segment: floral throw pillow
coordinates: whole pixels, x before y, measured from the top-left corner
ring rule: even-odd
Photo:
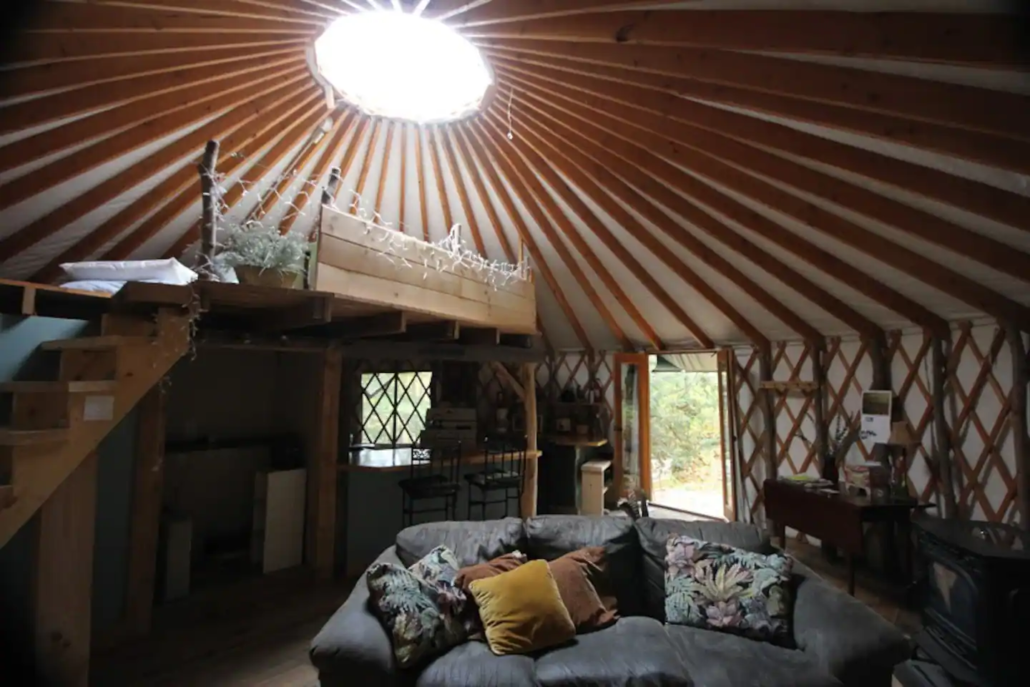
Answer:
[[[745,551],[721,544],[697,540],[687,536],[671,536],[667,542],[665,586],[666,622],[733,633],[778,644],[789,644],[791,637],[790,621],[793,603],[790,583],[793,560],[781,554],[766,555]]]
[[[391,636],[394,655],[401,669],[414,666],[424,659],[441,653],[466,640],[466,630],[461,618],[467,603],[467,596],[453,583],[459,566],[454,554],[445,547],[437,547],[408,569],[389,563],[376,563],[369,570],[366,578],[372,607]]]

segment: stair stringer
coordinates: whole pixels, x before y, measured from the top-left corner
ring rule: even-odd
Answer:
[[[156,334],[151,341],[144,343],[135,342],[117,347],[116,389],[110,394],[115,398],[110,419],[87,421],[80,416],[72,418],[66,440],[55,444],[11,447],[11,483],[14,495],[7,495],[8,507],[0,510],[0,549],[4,546],[31,518],[60,486],[134,407],[148,391],[162,380],[174,364],[190,349],[191,319],[189,315],[166,315],[162,312]]]

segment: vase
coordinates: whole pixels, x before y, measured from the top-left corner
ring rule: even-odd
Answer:
[[[247,265],[239,265],[234,267],[239,283],[244,284],[290,289],[300,289],[303,285],[303,274],[296,271],[287,271],[275,269],[265,269],[257,266]]]
[[[839,483],[839,472],[835,457],[831,455],[827,455],[822,457],[820,473],[820,477],[829,481],[834,484]]]

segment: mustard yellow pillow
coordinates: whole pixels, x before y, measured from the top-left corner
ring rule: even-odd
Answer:
[[[511,571],[489,578],[472,581],[470,588],[478,606],[487,641],[492,652],[497,655],[522,654],[563,643],[575,637],[576,631],[569,613],[563,603],[556,583],[546,561],[532,561]]]

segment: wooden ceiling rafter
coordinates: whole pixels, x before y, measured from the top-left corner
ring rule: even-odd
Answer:
[[[196,203],[199,180],[195,169],[189,163],[85,235],[33,275],[31,279],[46,282],[51,281],[60,274],[59,264],[80,261],[88,258],[110,241],[119,237],[136,223],[142,221],[123,241],[142,244],[188,207]],[[306,105],[310,107],[317,102],[318,92],[309,92],[308,98],[298,98],[296,105],[289,95],[267,119],[253,120],[239,130],[244,136],[231,135],[223,141],[223,155],[238,151],[242,155],[257,145],[267,145],[277,134],[278,124]],[[152,215],[146,216],[156,208]]]
[[[268,177],[289,152],[295,149],[310,137],[310,131],[324,120],[328,113],[324,99],[319,88],[319,102],[317,106],[286,128],[270,148],[267,142],[258,141],[241,152],[240,159],[244,161],[247,168],[240,176],[237,183],[232,185],[222,198],[223,211],[231,210],[248,194],[248,187],[258,186],[264,178]],[[199,217],[164,253],[162,257],[181,257],[188,247],[200,239],[202,221]],[[195,196],[192,202],[189,207],[197,201]],[[257,155],[256,161],[251,160]]]
[[[963,227],[927,212],[761,149],[666,116],[646,107],[646,103],[628,96],[624,100],[609,90],[580,90],[577,86],[577,97],[583,104],[601,108],[606,114],[627,124],[679,142],[715,159],[732,164],[754,174],[762,175],[882,223],[904,233],[971,259],[1022,280],[1030,280],[1030,255],[1014,247]]]
[[[787,229],[657,156],[643,144],[595,124],[597,112],[588,120],[568,109],[576,103],[572,98],[558,96],[570,104],[558,106],[551,104],[562,113],[554,116],[559,120],[568,123],[570,115],[578,132],[595,128],[598,132],[589,138],[632,164],[637,164],[691,200],[709,208],[797,256],[813,267],[871,298],[916,324],[941,333],[948,331],[947,323],[943,318],[829,252],[805,240]],[[548,91],[541,91],[544,95],[535,96],[540,103],[550,103]],[[532,86],[527,82],[522,82],[524,88]]]
[[[462,28],[537,19],[572,16],[617,9],[627,9],[636,6],[646,6],[653,9],[667,4],[682,4],[684,0],[635,0],[618,2],[611,0],[492,0],[473,7],[466,7],[462,12],[453,12],[437,18],[450,19],[446,22],[455,28]]]
[[[471,234],[476,251],[485,258],[489,258],[482,235],[471,204],[451,142],[450,137],[445,129],[440,131],[440,143],[444,151],[451,177],[454,181],[465,220]]]
[[[397,224],[398,230],[403,233],[407,233],[405,210],[406,210],[407,170],[407,157],[408,137],[409,125],[405,122],[400,122],[398,126],[400,134],[399,196],[398,203]]]
[[[569,67],[574,63],[626,70],[628,82],[641,73],[715,84],[808,100],[1002,136],[1018,140],[1030,140],[1030,123],[1020,114],[1030,109],[1030,95],[848,67],[736,52],[678,47],[622,44],[615,47],[600,44],[523,40],[480,41],[479,47],[489,54],[512,55],[531,55],[533,59],[556,58]]]
[[[347,135],[353,129],[356,113],[349,109],[337,113],[331,129],[325,136],[325,144],[322,150],[322,154],[289,204],[287,212],[280,221],[279,230],[281,234],[287,234],[303,214],[313,194],[321,195],[321,191],[318,187],[320,181],[329,174],[330,169],[340,153]]]
[[[371,119],[364,115],[359,115],[354,133],[351,138],[341,160],[339,167],[341,171],[341,179],[345,178],[349,172],[357,156],[370,124]],[[338,185],[333,193],[332,200],[334,204],[339,197],[342,187],[342,183]]]
[[[559,62],[522,58],[514,66],[524,70],[528,66],[549,71],[578,74],[619,84],[621,89],[639,87],[661,92],[669,97],[690,98],[720,103],[893,143],[1030,175],[1030,141],[961,129],[929,122],[908,120],[899,117],[818,102],[644,72],[631,72],[622,68],[591,64],[582,69]],[[492,60],[512,66],[512,59],[494,53]]]
[[[415,159],[419,204],[420,217],[423,240],[430,241],[429,225],[425,184],[425,176],[426,172],[423,158],[422,141],[422,127],[419,125],[414,125],[414,132]]]
[[[305,36],[314,36],[321,27],[314,25],[294,25],[275,18],[260,19],[187,12],[180,10],[158,10],[143,12],[126,7],[68,2],[47,2],[38,23],[24,28],[24,32],[35,34],[73,32],[120,33],[156,33],[167,32],[232,34],[237,33],[268,33]]]
[[[576,131],[569,129],[567,138],[561,139],[558,131],[531,114],[522,113],[520,120],[532,122],[522,133],[537,137],[559,157],[563,157],[600,186],[602,191],[594,201],[600,202],[606,192],[638,212],[687,250],[742,288],[745,292],[805,339],[821,338],[822,334],[758,286],[720,255],[690,233],[659,205],[678,215],[756,264],[840,321],[867,336],[882,333],[877,325],[741,236],[637,168],[628,168],[621,159],[593,145],[586,137],[579,138]],[[555,139],[562,140],[565,146],[557,146]],[[536,111],[533,103],[522,103]],[[616,168],[625,181],[614,174]],[[566,127],[563,123],[555,121],[556,125]],[[537,127],[548,134],[537,132]],[[590,186],[584,182],[581,188]]]
[[[0,240],[0,255],[14,256],[63,228],[76,219],[112,200],[125,191],[183,157],[179,146],[185,146],[184,141],[202,136],[205,140],[215,138],[256,117],[272,106],[281,95],[303,92],[306,85],[296,86],[298,78],[282,79],[275,77],[251,93],[252,100],[236,103],[219,116],[209,123],[154,152],[143,159],[98,184],[11,235]],[[127,148],[135,149],[142,145],[136,138],[126,137]],[[89,156],[97,145],[83,150],[85,161],[93,161]],[[51,187],[54,183],[44,183],[39,193]],[[19,181],[31,175],[14,179]],[[109,139],[102,142],[107,145]]]
[[[859,12],[802,10],[700,10],[676,13],[659,11],[611,12],[523,21],[480,27],[469,27],[462,32],[466,37],[523,38],[592,42],[694,46],[699,48],[877,58],[985,67],[1026,67],[1026,62],[1016,57],[1023,54],[1019,23],[1004,15],[916,12],[865,13]]]
[[[617,239],[614,235],[566,183],[548,161],[535,150],[525,150],[516,140],[511,145],[523,158],[523,165],[531,172],[539,175],[585,225],[588,230],[605,245],[619,263],[661,303],[667,308],[697,341],[711,342],[710,337],[675,301],[647,270]],[[667,346],[633,301],[623,291],[618,282],[597,256],[591,253],[592,257],[588,262],[602,278],[616,300],[655,350],[663,350]],[[586,257],[585,251],[590,252],[585,240],[567,220],[558,223],[578,251]],[[494,112],[488,113],[493,131],[503,138],[504,134],[498,122],[504,121]],[[558,213],[562,215],[561,209],[555,208]],[[632,228],[624,225],[628,231]]]
[[[454,128],[458,134],[459,148],[468,156],[467,167],[471,169],[480,169],[472,159],[472,155],[478,161],[498,199],[503,207],[534,262],[534,266],[548,286],[566,317],[578,341],[588,351],[594,351],[591,341],[538,247],[522,217],[519,213],[494,167],[490,165],[490,158],[485,151],[476,131],[468,125]],[[486,194],[485,188],[480,183],[479,190],[485,206],[492,208],[491,198]],[[498,232],[502,233],[500,220],[495,210],[489,210]],[[511,255],[508,260],[513,263],[517,258]],[[511,253],[511,248],[507,245],[507,251]],[[472,178],[477,178],[477,172]]]
[[[372,127],[357,181],[349,207],[350,214],[356,214],[362,205],[366,205],[363,195],[382,128],[384,120],[376,117],[370,117]]]
[[[625,181],[621,185],[631,184],[654,201],[630,206],[641,212],[657,225],[665,227],[672,232],[671,236],[687,249],[697,248],[699,257],[707,245],[688,238],[693,236],[675,222],[663,222],[663,213],[654,203],[661,205],[686,220],[692,225],[794,289],[799,294],[864,336],[875,336],[884,334],[878,325],[810,280],[805,278],[742,235],[726,227],[715,217],[701,210],[685,197],[673,191],[666,183],[637,167],[628,166],[623,158],[600,146],[586,135],[553,117],[532,103],[524,103],[564,130],[567,152],[573,154],[580,162],[581,167],[598,178],[619,181],[610,170],[617,169]],[[554,135],[559,136],[549,125],[541,124],[543,128]],[[608,188],[619,188],[621,183],[608,183]],[[757,300],[762,295],[757,292],[751,296]],[[530,115],[539,124],[539,118]],[[769,310],[776,312],[775,306]]]
[[[569,229],[570,241],[575,231],[536,178],[516,163],[502,147],[496,144],[478,122],[472,122],[469,129],[489,153],[494,164],[498,166],[515,194],[532,217],[537,226],[577,284],[597,311],[620,346],[631,351],[635,346],[605,301],[592,284],[562,239],[553,231],[552,222]],[[604,271],[592,250],[582,242],[583,251],[581,255],[610,288],[609,283],[615,283]],[[521,237],[528,249],[531,241],[535,242],[527,226],[523,225],[525,232]],[[621,307],[627,298],[622,295]]]
[[[543,134],[537,133],[521,114],[518,120],[521,129],[519,138],[534,150],[538,159],[547,160],[604,210],[648,251],[668,266],[678,278],[689,285],[745,333],[754,345],[765,346],[770,342],[763,334],[711,286],[655,237],[653,233],[625,209],[632,207],[716,272],[767,308],[808,341],[819,338],[820,334],[810,325],[770,296],[729,263],[721,259],[691,235],[673,222],[645,199],[612,175],[607,180],[607,186],[603,187],[586,173],[576,161],[563,153],[553,140],[545,140]],[[693,322],[675,300],[655,282],[660,292],[650,289],[656,297],[690,332],[694,330],[683,321]]]
[[[374,204],[374,215],[380,216],[383,203],[385,187],[391,158],[393,144],[394,132],[398,125],[393,121],[388,121],[385,123],[386,129],[386,138],[384,144],[384,151],[376,192]]]
[[[110,83],[104,88],[88,88],[58,93],[8,105],[3,108],[4,116],[0,118],[0,134],[17,132],[64,119],[135,102],[170,92],[179,92],[186,104],[192,104],[188,90],[212,82],[220,82],[222,93],[245,88],[255,78],[260,79],[269,72],[307,69],[302,54],[253,59],[245,67],[229,72],[214,66],[148,77],[141,77]],[[152,118],[155,114],[147,111]]]
[[[443,215],[444,223],[444,234],[448,235],[455,225],[447,192],[445,179],[442,170],[436,141],[437,125],[430,125],[423,129],[426,133],[426,145],[429,149],[431,166],[438,193],[439,200]]]
[[[186,0],[84,0],[86,4],[91,5],[180,12],[191,14],[269,20],[317,26],[323,26],[328,17],[320,15],[314,16],[299,14],[283,5],[251,0],[205,0],[200,4]]]

